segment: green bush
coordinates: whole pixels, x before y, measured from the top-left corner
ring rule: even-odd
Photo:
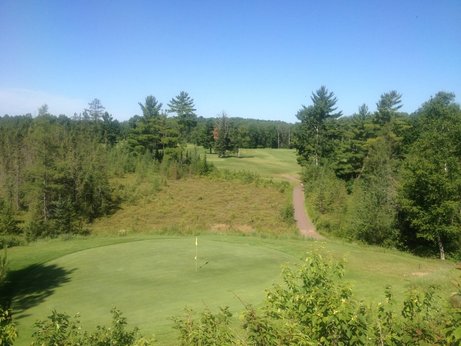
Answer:
[[[13,345],[14,341],[17,337],[17,332],[15,324],[12,319],[11,310],[2,306],[7,304],[5,301],[4,303],[2,297],[0,297],[0,346],[8,346]],[[7,264],[8,266],[7,257],[7,252],[5,246],[3,255],[0,254],[0,290],[1,290],[3,283],[6,278],[7,274]]]
[[[15,325],[12,320],[11,311],[7,309],[5,310],[0,306],[0,346],[8,346],[13,345],[15,340],[17,337],[17,331]]]
[[[39,321],[34,324],[36,330],[33,334],[34,340],[32,344],[37,346],[48,345],[70,346],[74,345],[103,346],[121,345],[128,346],[145,346],[150,345],[155,341],[138,335],[138,329],[127,330],[127,321],[120,311],[115,308],[111,310],[112,316],[112,324],[110,327],[102,326],[97,326],[96,331],[92,333],[87,332],[82,329],[78,315],[73,318],[65,314],[54,311],[46,320]]]
[[[294,212],[294,208],[292,203],[290,202],[285,205],[285,206],[280,212],[282,220],[288,223],[289,224],[293,224],[295,223]]]
[[[193,345],[207,346],[218,345],[234,345],[236,340],[234,335],[230,327],[230,323],[232,315],[227,307],[220,309],[219,313],[214,314],[208,309],[199,314],[198,318],[195,318],[195,313],[189,309],[185,309],[184,315],[173,317],[174,326],[179,332],[179,344],[184,346]]]
[[[318,229],[324,230],[330,233],[338,233],[342,227],[343,219],[347,197],[347,193],[346,184],[336,176],[333,170],[325,166],[315,166],[311,165],[305,167],[303,171],[303,177],[304,187],[309,213]]]
[[[229,320],[222,313],[214,315],[207,310],[200,315],[189,310],[184,318],[176,318],[174,327],[181,332],[179,337],[181,345],[208,345],[227,344],[233,340],[238,340],[244,345],[397,345],[446,345],[448,340],[453,340],[456,346],[461,338],[459,323],[460,314],[454,316],[441,312],[443,305],[435,294],[435,289],[431,288],[424,292],[410,291],[400,308],[395,305],[390,288],[386,289],[384,303],[379,303],[376,309],[354,299],[351,289],[342,281],[344,266],[315,254],[309,256],[297,267],[284,269],[281,283],[275,285],[266,292],[266,299],[260,312],[251,306],[246,306],[242,316],[243,333],[234,331],[229,328]]]

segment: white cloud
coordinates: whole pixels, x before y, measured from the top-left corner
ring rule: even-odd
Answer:
[[[30,113],[33,115],[37,115],[38,108],[44,104],[48,105],[50,113],[56,115],[63,114],[71,116],[76,112],[81,113],[88,103],[82,100],[35,90],[10,88],[0,88],[0,117],[6,114],[13,115],[18,115]]]

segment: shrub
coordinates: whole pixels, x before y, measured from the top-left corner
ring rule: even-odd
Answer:
[[[194,312],[190,309],[185,309],[184,316],[179,316],[173,317],[174,326],[179,332],[179,341],[180,345],[198,345],[202,346],[215,345],[231,345],[235,344],[235,337],[229,326],[232,315],[227,307],[221,308],[219,312],[215,314],[208,309],[199,314],[198,318],[195,319]]]
[[[207,310],[200,315],[188,309],[186,316],[175,320],[175,328],[181,332],[179,337],[181,345],[208,345],[227,344],[233,340],[238,340],[245,345],[416,345],[442,345],[451,339],[456,346],[461,338],[459,324],[461,313],[450,319],[441,317],[441,302],[435,294],[435,289],[431,288],[424,292],[411,291],[404,300],[402,307],[398,309],[393,300],[390,288],[386,288],[386,300],[375,309],[355,300],[351,290],[342,280],[344,269],[343,264],[333,262],[317,254],[309,255],[298,267],[284,269],[281,283],[275,285],[267,291],[263,307],[260,312],[251,306],[246,306],[242,316],[244,334],[237,339],[236,334],[230,329],[227,315],[218,314],[214,315]]]
[[[7,309],[5,310],[0,307],[0,346],[9,346],[14,344],[14,342],[17,337],[17,331],[15,325],[12,320],[11,311]]]
[[[69,346],[73,345],[106,346],[118,345],[131,346],[144,346],[151,345],[155,340],[147,338],[138,335],[138,329],[127,330],[127,320],[117,308],[111,309],[112,317],[112,323],[111,327],[101,326],[97,326],[96,331],[92,333],[87,332],[82,329],[78,315],[73,318],[65,314],[54,311],[46,320],[39,321],[34,324],[36,330],[33,334],[34,341],[31,345],[50,345]]]

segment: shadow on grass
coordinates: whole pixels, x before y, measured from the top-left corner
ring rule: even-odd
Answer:
[[[14,311],[15,318],[19,319],[27,316],[25,313],[26,310],[39,304],[52,294],[56,288],[70,281],[70,275],[76,269],[68,270],[53,264],[34,264],[23,269],[9,272],[5,283],[0,290],[0,296],[2,301],[2,305],[12,307]]]

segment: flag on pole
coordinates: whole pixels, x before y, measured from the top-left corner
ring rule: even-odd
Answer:
[[[198,238],[196,235],[195,243],[196,249],[195,258],[195,262],[196,272],[198,269],[198,262],[197,264],[198,258]]]

